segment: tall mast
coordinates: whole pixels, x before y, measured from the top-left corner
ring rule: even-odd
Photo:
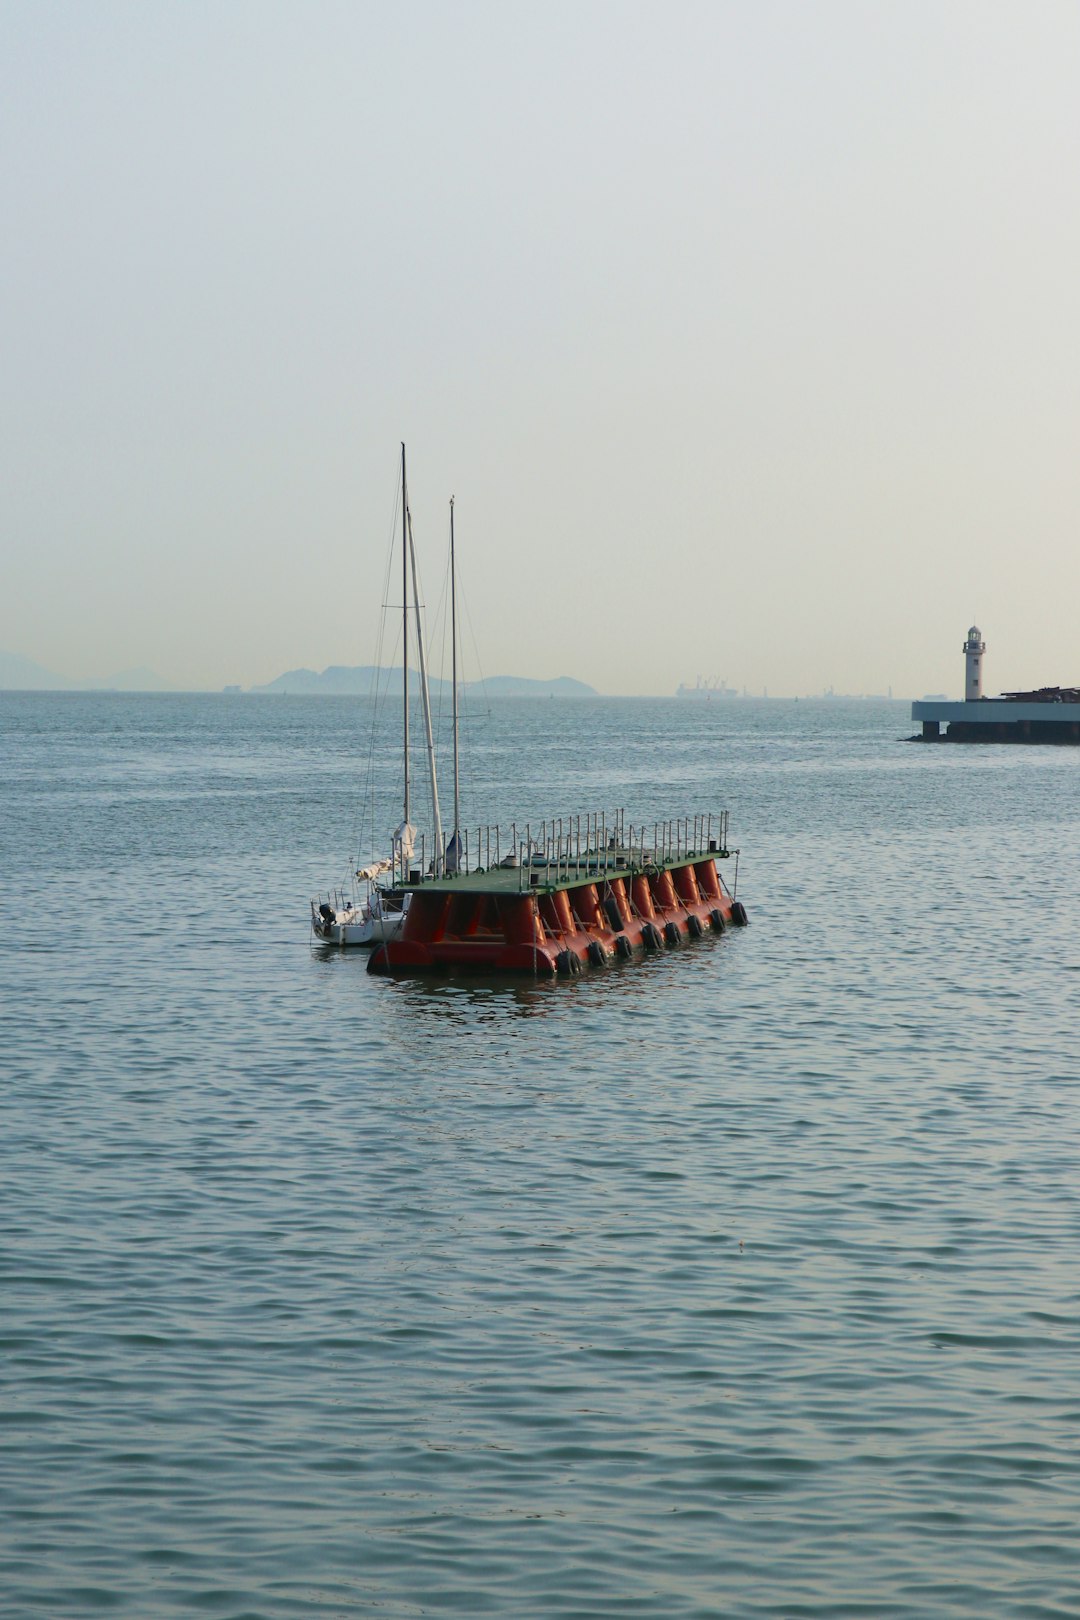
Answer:
[[[456,637],[457,626],[456,613],[456,580],[454,534],[454,497],[450,499],[450,573],[451,595],[452,669],[452,724],[453,746],[454,798],[453,839],[456,853],[460,830],[459,724]]]
[[[401,448],[402,552],[403,642],[403,726],[404,760],[404,821],[407,825],[410,820],[409,710],[408,671],[408,534],[406,464],[405,445],[403,441]]]
[[[435,858],[435,875],[441,875],[443,870],[442,834],[437,785],[435,756],[428,683],[419,597],[417,572],[410,515],[408,519],[408,534],[416,624],[419,670],[432,805]]]

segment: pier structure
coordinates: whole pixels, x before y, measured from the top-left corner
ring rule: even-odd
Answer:
[[[911,719],[921,726],[921,740],[932,741],[1080,744],[1080,687],[1049,686],[1027,691],[1007,692],[996,698],[985,698],[982,693],[983,659],[987,647],[979,627],[971,626],[962,649],[965,656],[965,701],[926,699],[912,703]]]

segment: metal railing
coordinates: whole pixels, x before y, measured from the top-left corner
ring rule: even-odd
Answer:
[[[722,811],[636,825],[627,821],[624,810],[543,819],[539,824],[511,822],[508,828],[498,824],[461,829],[457,872],[435,871],[423,834],[412,856],[404,860],[395,852],[391,883],[419,883],[437,878],[475,874],[496,869],[517,869],[519,890],[536,885],[536,880],[556,883],[674,864],[698,857],[728,857],[728,811]]]

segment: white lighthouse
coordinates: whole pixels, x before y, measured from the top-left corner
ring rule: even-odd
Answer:
[[[982,699],[982,657],[986,649],[980,629],[975,625],[969,629],[963,649],[966,661],[965,676],[965,701],[976,701]]]

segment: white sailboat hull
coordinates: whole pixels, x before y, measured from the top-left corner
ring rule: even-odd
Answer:
[[[373,909],[370,900],[359,905],[321,910],[312,902],[312,932],[320,943],[344,947],[370,948],[395,938],[403,925],[405,910]]]

